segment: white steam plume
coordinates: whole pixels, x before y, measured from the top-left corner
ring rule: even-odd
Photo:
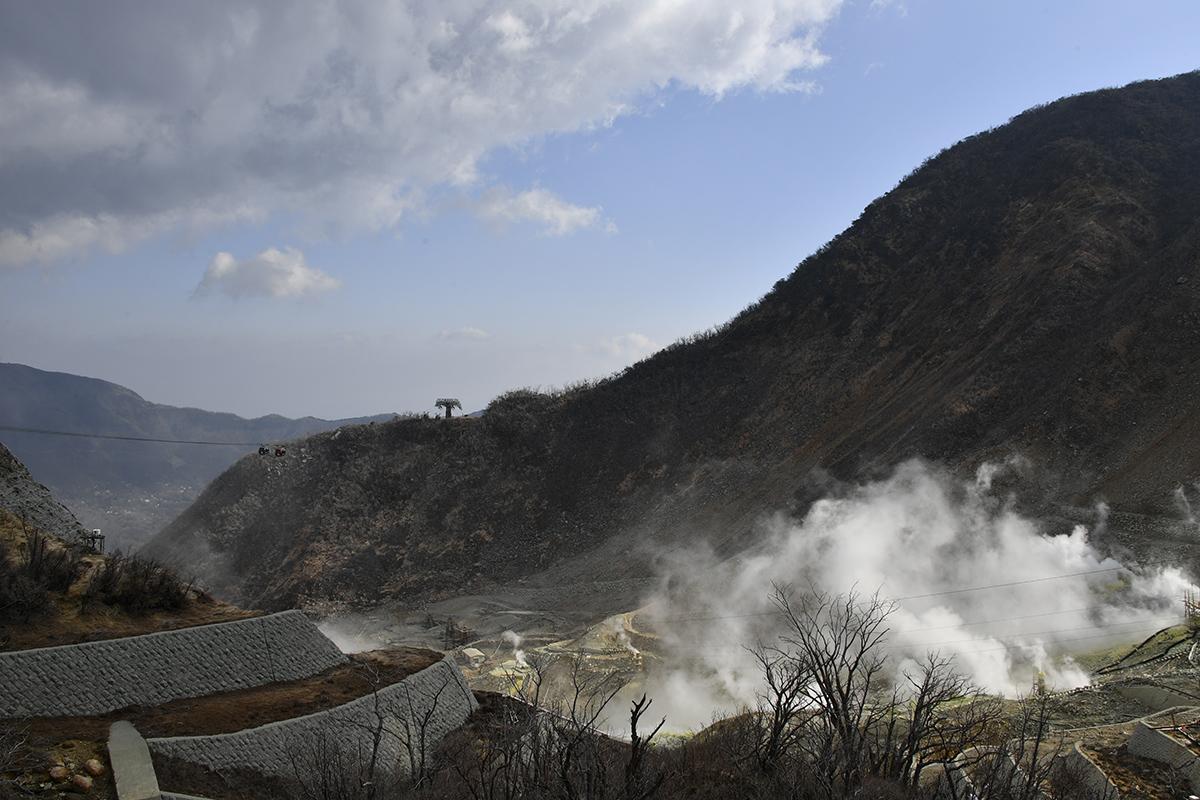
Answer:
[[[1176,506],[1178,511],[1186,523],[1190,525],[1196,525],[1196,520],[1192,506],[1182,485],[1180,485],[1175,488],[1173,495]]]
[[[626,627],[625,615],[618,614],[608,618],[603,623],[611,637],[625,650],[633,655],[640,655],[640,651],[633,644]]]
[[[667,668],[650,677],[647,689],[677,726],[706,725],[714,715],[754,703],[761,675],[746,647],[776,642],[782,622],[771,603],[772,584],[815,587],[839,595],[854,589],[869,596],[878,588],[885,599],[899,600],[899,608],[890,619],[889,651],[897,671],[932,649],[955,657],[961,670],[987,691],[1012,695],[1028,691],[1040,673],[1048,687],[1069,688],[1087,683],[1087,674],[1068,658],[1051,659],[1051,652],[1095,650],[1114,637],[1139,639],[1181,618],[1178,598],[1188,582],[1177,568],[1127,569],[1089,544],[1089,531],[1078,525],[1070,535],[1050,536],[990,492],[996,465],[981,467],[974,483],[957,480],[921,461],[902,463],[889,478],[858,487],[842,496],[820,500],[799,523],[779,515],[767,523],[762,544],[734,559],[721,561],[704,549],[663,557],[667,565],[659,588],[642,615],[664,638]]]
[[[511,630],[505,630],[501,635],[503,639],[511,644],[513,651],[515,660],[519,666],[527,666],[525,651],[521,648],[522,638],[519,634]]]

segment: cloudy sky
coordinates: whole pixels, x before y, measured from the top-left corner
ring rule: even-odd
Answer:
[[[962,137],[1061,95],[1199,68],[1200,6],[1192,0],[963,2],[959,0],[571,0],[396,2],[81,2],[0,0],[0,359],[114,380],[155,401],[242,413],[339,416],[429,408],[436,396],[455,395],[473,410],[507,387],[553,385],[613,372],[683,335],[725,320],[757,297],[927,156]]]

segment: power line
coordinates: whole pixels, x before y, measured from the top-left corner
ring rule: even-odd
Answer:
[[[0,431],[14,432],[68,437],[138,442],[191,445],[254,447],[260,446],[261,442],[242,442],[199,440],[184,440],[109,434],[88,433],[15,426],[0,425]]]
[[[1060,615],[1071,613],[1080,613],[1112,607],[1103,605],[1095,605],[1085,607],[1017,616],[1012,617],[963,622],[955,624],[908,629],[909,632],[936,630],[942,630],[1021,620],[1026,619]]]
[[[994,642],[1017,642],[1021,639],[1033,636],[1048,636],[1055,633],[1073,633],[1077,631],[1114,631],[1118,628],[1133,625],[1140,626],[1127,633],[1136,633],[1149,624],[1159,626],[1169,622],[1165,627],[1157,627],[1153,630],[1161,631],[1173,625],[1180,625],[1184,622],[1177,616],[1151,616],[1149,618],[1119,622],[1114,622],[1110,625],[1088,625],[1077,627],[1059,627],[1044,631],[1028,631],[1020,633],[1007,633],[1002,636],[990,636],[984,633],[975,639],[945,639],[940,642],[895,642],[891,639],[883,648],[889,650],[909,650],[949,644],[959,644],[984,643],[984,639]],[[746,645],[730,645],[713,648],[689,649],[698,652],[705,650],[744,650]],[[935,630],[935,628],[915,628],[909,631],[888,631],[898,637],[904,637],[908,634],[921,630]],[[1065,639],[1055,638],[1050,644],[1061,642],[1072,642],[1077,638],[1094,638],[1092,637],[1074,637]],[[1116,633],[1103,633],[1098,636],[1115,636]],[[1013,619],[1025,619],[1023,615]]]
[[[1132,625],[1160,624],[1165,622],[1178,623],[1183,622],[1176,616],[1170,617],[1149,618],[1101,626],[1086,626],[1063,629],[1056,629],[1025,632],[1000,636],[985,635],[987,639],[999,641],[1010,641],[1017,640],[1031,636],[1039,636],[1051,634],[1089,630],[1107,630]],[[934,642],[906,642],[905,646],[927,647],[931,646],[974,642],[978,639],[957,639]],[[899,632],[900,637],[910,632]]]
[[[1122,571],[1128,568],[1117,567],[1077,572],[1051,576],[948,590],[890,598],[896,602],[980,591],[989,589],[1009,587],[1090,575]],[[780,610],[767,611],[738,614],[685,617],[663,618],[651,616],[647,618],[653,621],[660,622],[712,621],[716,620],[773,616],[782,615]]]
[[[1103,569],[1084,571],[1040,578],[1028,579],[988,585],[898,597],[892,599],[896,601],[901,601],[972,592],[985,589],[1000,588],[1043,582],[1054,580],[1126,570],[1123,566]]]
[[[1061,642],[1080,641],[1101,638],[1109,638],[1115,634],[1109,633],[1102,633],[1087,636],[1075,637],[1055,640],[1052,644],[1057,644]],[[963,654],[969,655],[978,653],[997,652],[1009,650],[1011,648],[1007,647],[989,648],[981,650],[967,651],[963,651]],[[1136,631],[1128,631],[1128,633],[1133,633]]]
[[[1094,605],[1084,607],[1008,617],[969,621],[952,624],[908,629],[908,632],[942,630],[1023,620],[1027,619],[1061,615],[1071,613],[1080,613],[1113,607],[1110,605]],[[761,612],[765,614],[777,614],[782,612]],[[663,621],[658,618],[648,617],[654,621]]]
[[[1154,627],[1155,632],[1165,630],[1184,621],[1176,617],[1163,617],[1138,620],[1104,626],[1091,626],[1049,630],[1001,636],[987,636],[986,640],[1013,642],[1029,636],[1038,636],[1087,630],[1112,631],[1107,633],[1101,633],[1078,637],[1056,638],[1046,643],[1053,645],[1063,642],[1078,641],[1099,638],[1107,638],[1124,633],[1130,634],[1139,633],[1143,630],[1151,630],[1150,625],[1161,626],[1164,622],[1171,623],[1163,627]],[[986,643],[979,639],[959,639],[936,642],[890,642],[881,645],[882,649],[889,651],[908,650],[955,644]],[[686,648],[692,652],[747,650],[745,645],[702,648]],[[960,649],[959,654],[968,655],[976,653],[1005,651],[1011,649],[1012,644],[997,648],[973,649]],[[1138,624],[1139,628],[1127,631],[1115,631],[1116,628],[1125,627]]]

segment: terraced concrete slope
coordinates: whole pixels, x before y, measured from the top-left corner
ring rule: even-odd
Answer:
[[[202,696],[310,676],[345,662],[347,658],[298,610],[267,616],[95,642],[0,653],[0,719],[97,715],[134,706],[154,706],[177,699]]]
[[[643,570],[635,545],[711,535],[734,547],[764,512],[802,507],[822,489],[814,474],[849,480],[918,455],[966,472],[984,460],[1022,453],[1037,467],[1029,483],[1050,502],[1082,503],[1101,496],[1121,511],[1169,511],[1173,489],[1200,474],[1200,73],[1068,98],[1024,113],[1000,128],[963,140],[924,164],[733,321],[665,350],[606,381],[554,396],[517,392],[496,400],[479,420],[395,422],[309,438],[297,458],[275,463],[246,457],[221,476],[148,549],[158,557],[210,564],[209,583],[242,601],[274,607],[312,598],[421,598],[473,590],[554,568],[563,586],[627,578]]]

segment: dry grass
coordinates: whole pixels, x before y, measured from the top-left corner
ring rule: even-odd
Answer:
[[[78,576],[64,591],[46,591],[45,607],[25,620],[12,620],[0,627],[0,650],[18,650],[116,638],[240,619],[260,615],[217,600],[200,590],[190,589],[188,601],[179,610],[161,610],[138,614],[85,597],[91,577],[109,561],[107,556],[75,550],[60,539],[46,537],[48,551],[53,554],[71,551],[78,559]],[[26,553],[32,536],[36,539],[37,533],[26,529],[16,517],[0,509],[0,544],[13,555]]]

